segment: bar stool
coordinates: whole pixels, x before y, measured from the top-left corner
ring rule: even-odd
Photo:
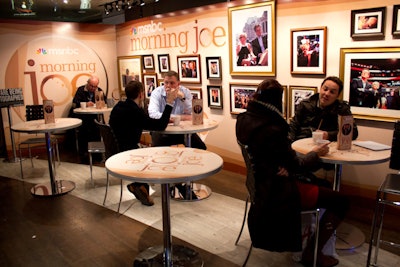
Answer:
[[[386,240],[382,240],[382,232],[384,217],[384,210],[386,205],[397,207],[400,207],[400,172],[396,174],[392,173],[387,175],[385,179],[379,188],[376,195],[375,208],[372,225],[367,261],[367,267],[372,266],[377,266],[378,256],[380,244],[384,244],[393,247],[400,248],[400,244],[392,242]],[[400,170],[400,121],[395,122],[395,129],[393,135],[391,153],[389,168],[396,170]],[[372,263],[371,260],[373,247],[375,248]]]
[[[92,185],[94,184],[93,181],[93,177],[92,172],[93,164],[92,153],[99,153],[104,154],[105,152],[105,147],[103,142],[101,141],[97,141],[95,142],[88,142],[88,152],[89,156],[90,172],[90,177]]]

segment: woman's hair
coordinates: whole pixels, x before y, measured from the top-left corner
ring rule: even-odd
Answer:
[[[254,95],[253,94],[253,99],[259,101],[266,103],[268,103],[274,106],[280,111],[282,111],[282,100],[283,88],[282,86],[277,80],[273,79],[266,79],[258,85],[257,89]]]
[[[130,99],[136,99],[139,95],[140,93],[144,91],[144,89],[143,85],[140,81],[132,80],[126,85],[125,90],[126,97]]]

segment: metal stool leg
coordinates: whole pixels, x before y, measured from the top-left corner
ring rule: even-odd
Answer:
[[[246,266],[249,259],[250,255],[252,251],[253,246],[251,245],[253,244],[251,244],[247,255],[245,260],[242,266],[243,267],[245,267]]]
[[[93,186],[93,182],[92,169],[92,163],[93,165],[92,160],[92,154],[91,152],[87,153],[89,154],[89,158],[90,172],[90,177],[91,183]]]
[[[122,179],[120,179],[120,196],[118,208],[117,212],[119,213],[122,200],[123,188]]]
[[[106,175],[107,179],[106,177],[106,189],[104,198],[103,203],[103,207],[105,204],[108,192],[109,184],[109,175],[107,171]],[[121,181],[122,183],[122,180]]]
[[[238,236],[235,242],[235,245],[237,245],[237,243],[238,243],[241,236],[242,232],[243,231],[247,216],[248,203],[249,201],[250,196],[248,195],[246,199],[245,206],[244,216],[241,228]]]

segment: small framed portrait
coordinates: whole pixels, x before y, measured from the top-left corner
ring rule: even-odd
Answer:
[[[117,58],[118,64],[119,86],[120,90],[123,91],[125,90],[126,84],[133,80],[141,81],[142,65],[142,63],[141,56],[122,56]]]
[[[143,63],[142,61],[143,66],[143,69],[146,70],[150,70],[154,71],[155,67],[154,69],[154,59],[153,55],[143,55],[142,57]]]
[[[159,56],[158,54],[158,59],[159,71],[160,73],[164,73],[170,71],[170,63],[169,54],[160,54]]]
[[[200,59],[200,55],[194,55],[192,56],[178,56],[177,59],[178,71],[179,77],[181,82],[186,83],[201,83],[201,72]]]
[[[291,74],[325,74],[326,70],[326,53],[327,27],[314,27],[316,28],[311,28],[291,29]]]
[[[221,59],[220,57],[206,57],[207,74],[207,78],[210,79],[220,79],[222,78],[222,74]]]
[[[290,118],[294,116],[298,106],[302,100],[307,99],[311,96],[317,92],[317,87],[301,86],[289,86],[289,118]]]
[[[190,91],[193,97],[193,99],[202,99],[202,89],[200,88],[191,88],[193,87],[187,89],[191,90]]]
[[[385,21],[386,13],[386,7],[378,7],[380,8],[375,8],[356,10],[351,10],[351,38],[359,38],[372,37],[383,38],[384,36]]]
[[[211,108],[218,109],[222,109],[223,107],[222,91],[222,87],[220,86],[219,86],[208,85],[207,88],[208,106]]]
[[[399,22],[400,14],[400,5],[394,5],[393,10],[393,14],[392,31],[392,35],[398,37],[400,37],[400,20]]]
[[[145,88],[145,92],[146,98],[150,98],[152,92],[157,86],[157,74],[155,73],[145,73],[147,74],[143,74],[143,84]]]
[[[238,114],[246,111],[248,103],[252,96],[256,91],[257,89],[257,85],[232,84],[230,84],[230,100],[231,114]]]

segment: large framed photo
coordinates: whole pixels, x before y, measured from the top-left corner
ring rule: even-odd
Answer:
[[[144,84],[146,98],[150,98],[152,92],[157,86],[157,74],[155,73],[145,73],[147,74],[143,74],[143,86]]]
[[[191,56],[177,56],[178,71],[179,77],[181,82],[186,83],[201,83],[201,70],[200,59],[200,55],[195,55]]]
[[[153,55],[144,55],[142,56],[143,62],[143,69],[146,70],[150,70],[154,71],[155,67],[154,66],[154,59]]]
[[[393,14],[392,31],[392,35],[398,37],[400,37],[400,19],[399,21],[400,15],[400,5],[395,5],[393,8]]]
[[[351,37],[353,38],[374,37],[383,38],[384,36],[385,21],[386,13],[386,7],[378,7],[380,8],[375,8],[356,10],[351,10]]]
[[[256,91],[257,89],[257,85],[232,84],[230,84],[230,100],[231,114],[238,114],[243,112],[246,111],[248,103],[252,96]]]
[[[132,80],[136,80],[141,81],[142,67],[142,61],[141,56],[122,56],[117,58],[118,64],[118,65],[119,87],[121,91],[124,91],[127,83],[128,83]]]
[[[291,29],[291,74],[326,74],[326,55],[327,47],[326,49],[327,39],[327,27],[316,27],[310,28]]]
[[[170,61],[169,54],[161,54],[159,55],[158,56],[158,61],[159,71],[160,73],[164,73],[170,71]]]
[[[394,121],[400,119],[400,98],[399,94],[400,78],[400,47],[375,47],[373,48],[342,48],[340,51],[340,77],[344,84],[343,95],[343,99],[350,103],[352,112],[355,118],[384,121]],[[362,83],[363,77],[366,82]]]
[[[207,78],[210,79],[220,79],[222,78],[222,74],[221,59],[220,57],[206,57],[207,74]]]
[[[317,87],[301,86],[289,86],[289,109],[288,114],[290,119],[292,117],[295,115],[297,108],[301,101],[308,98],[317,92]]]
[[[209,85],[207,86],[207,90],[208,106],[211,108],[218,109],[222,109],[223,107],[222,91],[222,87],[220,86]]]
[[[246,76],[275,76],[275,60],[276,56],[275,49],[275,1],[265,1],[261,3],[252,4],[228,8],[229,30],[230,71],[231,75]]]

